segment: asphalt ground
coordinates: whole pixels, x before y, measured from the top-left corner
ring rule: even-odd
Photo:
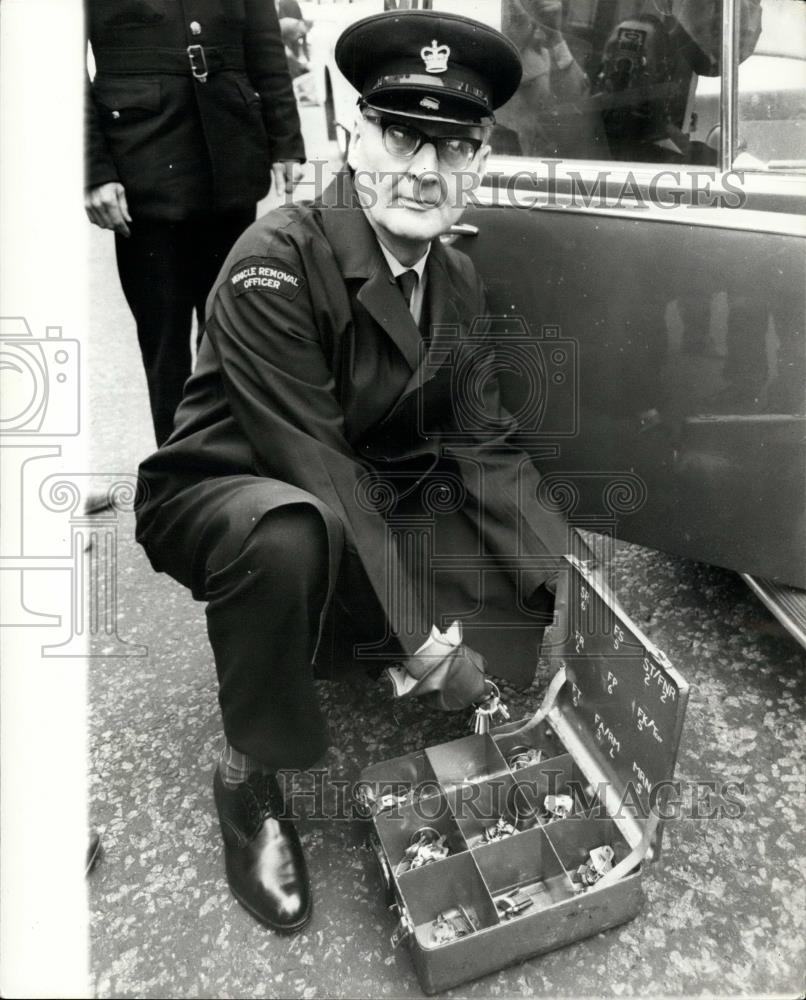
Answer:
[[[120,512],[113,526],[117,547],[117,633],[107,651],[90,662],[90,805],[92,822],[102,834],[103,856],[90,877],[92,986],[100,997],[405,997],[422,995],[405,947],[394,950],[389,940],[395,921],[385,908],[378,873],[360,821],[309,816],[299,824],[315,891],[315,915],[306,930],[292,938],[277,937],[254,922],[228,892],[211,787],[212,772],[221,743],[213,665],[206,643],[203,608],[169,578],[154,574],[133,538],[133,516]],[[663,859],[645,871],[646,905],[631,923],[454,989],[449,996],[557,996],[804,995],[804,941],[804,656],[734,573],[621,543],[613,556],[615,589],[624,608],[690,683],[690,698],[677,767],[684,800],[680,818],[667,823]],[[154,445],[134,327],[118,285],[111,235],[94,230],[91,241],[90,410],[93,472],[118,478],[135,473],[138,462]],[[328,795],[371,763],[467,734],[467,717],[433,713],[417,705],[395,709],[381,684],[321,684],[321,693],[334,741],[324,763]],[[535,710],[552,669],[542,661],[533,687],[525,693],[504,692],[515,717]],[[322,138],[321,108],[304,113],[310,151]],[[742,789],[727,798],[701,790],[738,781]]]

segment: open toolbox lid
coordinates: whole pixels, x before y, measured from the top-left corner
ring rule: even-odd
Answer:
[[[558,587],[556,624],[547,630],[541,653],[559,667],[539,713],[556,732],[634,851],[645,840],[646,860],[657,860],[663,833],[657,819],[671,788],[688,696],[688,684],[626,614],[598,573],[571,555]]]

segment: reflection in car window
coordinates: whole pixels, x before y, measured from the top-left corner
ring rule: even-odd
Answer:
[[[763,166],[772,169],[806,169],[806,4],[801,0],[763,0],[762,15],[762,33],[754,53],[739,69],[739,93],[737,167]]]
[[[716,164],[718,151],[718,130],[700,135],[694,101],[699,78],[713,80],[721,73],[722,0],[502,0],[502,29],[520,50],[524,68],[522,84],[510,102],[498,112],[492,152],[513,155],[675,163]],[[744,61],[753,51],[759,36],[761,20],[760,0],[739,0],[742,13],[739,59]],[[717,100],[715,126],[719,123]]]

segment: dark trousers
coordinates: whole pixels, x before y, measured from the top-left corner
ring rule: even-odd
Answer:
[[[329,745],[328,730],[319,705],[313,661],[328,589],[328,540],[324,522],[313,505],[295,504],[274,509],[262,517],[236,552],[230,536],[223,533],[206,558],[205,591],[208,634],[216,665],[224,731],[229,744],[272,768],[305,768],[317,762]],[[358,562],[345,550],[342,556],[337,589],[350,594],[349,613],[335,598],[327,616],[331,624],[336,604],[343,624],[358,641],[371,641],[386,633],[386,619]],[[332,628],[324,628],[322,641],[328,643]]]
[[[152,416],[157,444],[162,444],[172,432],[174,413],[182,395],[184,384],[191,372],[191,332],[193,311],[197,314],[200,335],[203,329],[205,301],[215,279],[233,243],[255,217],[255,208],[178,222],[144,219],[133,221],[129,239],[116,234],[116,252],[119,275],[124,294],[134,317],[147,381]]]

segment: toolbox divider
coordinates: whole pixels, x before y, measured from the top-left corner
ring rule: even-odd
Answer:
[[[544,828],[535,827],[516,836],[494,843],[473,848],[471,852],[493,900],[504,895],[515,896],[517,902],[527,896],[530,904],[522,910],[523,915],[530,915],[573,897],[576,893],[570,874],[563,864]]]
[[[517,818],[516,811],[518,785],[513,774],[508,771],[502,771],[484,780],[451,787],[445,793],[454,818],[469,848],[477,846],[485,842],[485,832],[501,820],[514,826]]]
[[[361,784],[372,787],[376,801],[385,795],[396,797],[410,796],[417,797],[421,794],[434,794],[437,790],[437,780],[424,750],[383,761],[365,768],[361,776]]]
[[[500,918],[488,886],[471,853],[465,852],[403,874],[397,878],[398,891],[412,923],[417,941],[422,948],[449,947],[457,942],[438,944],[432,937],[432,923],[439,915],[462,907],[474,921],[474,931],[493,927],[500,923]]]
[[[492,777],[509,773],[509,768],[496,743],[490,734],[474,734],[426,749],[425,753],[438,782],[447,791],[456,787],[481,782]]]

